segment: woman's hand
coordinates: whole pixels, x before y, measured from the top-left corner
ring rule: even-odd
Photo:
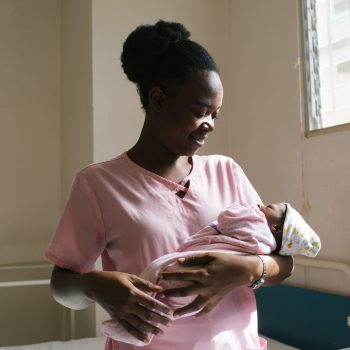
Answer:
[[[217,252],[213,253],[205,253],[191,257],[177,259],[183,268],[175,272],[163,272],[160,278],[171,280],[184,280],[194,282],[191,285],[183,288],[171,289],[166,290],[163,294],[168,297],[181,297],[191,295],[197,295],[197,298],[190,304],[175,311],[174,316],[201,310],[196,316],[204,314],[213,309],[224,296],[226,294],[233,289],[245,285],[251,285],[255,279],[259,278],[262,271],[259,270],[259,258],[252,256],[245,256],[227,253]]]
[[[134,275],[120,272],[104,271],[94,271],[81,274],[55,265],[51,279],[51,287],[55,300],[65,306],[77,310],[85,308],[94,301],[98,303],[110,314],[112,318],[117,320],[133,335],[138,339],[145,342],[148,338],[147,334],[161,334],[162,330],[157,325],[162,324],[169,325],[171,321],[169,316],[173,313],[166,305],[151,297],[147,292],[161,292],[162,288],[153,284]]]
[[[145,292],[160,292],[162,288],[153,284],[134,275],[120,272],[93,271],[87,275],[90,293],[88,295],[91,299],[97,302],[104,309],[108,312],[113,319],[117,319],[130,333],[140,340],[145,341],[148,339],[148,332],[159,336],[164,332],[156,325],[160,324],[169,325],[171,321],[165,314],[171,315],[171,311],[166,305],[158,301]]]
[[[167,289],[163,294],[168,297],[181,297],[191,295],[197,295],[196,299],[188,305],[175,311],[174,316],[201,310],[196,316],[202,315],[213,309],[226,294],[235,288],[242,286],[249,286],[262,275],[263,267],[260,259],[253,255],[239,255],[219,252],[205,253],[186,258],[181,258],[177,261],[184,267],[175,272],[163,272],[161,276],[163,279],[174,280],[184,280],[194,282],[190,286],[174,289]],[[267,256],[265,257],[269,262],[268,264],[271,269],[272,273],[271,277],[274,282],[278,282],[289,276],[293,267],[292,259],[284,257],[273,257]]]
[[[120,272],[94,271],[86,275],[88,280],[89,290],[88,296],[99,304],[108,312],[113,319],[117,319],[130,333],[140,340],[145,341],[148,339],[147,333],[151,333],[156,335],[160,335],[164,332],[156,326],[159,324],[169,325],[171,321],[165,314],[171,315],[171,311],[166,305],[151,297],[145,292],[161,292],[162,288],[153,284],[134,275]]]

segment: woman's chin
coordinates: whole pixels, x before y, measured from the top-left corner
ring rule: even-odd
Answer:
[[[183,154],[181,155],[188,156],[192,156],[196,154],[204,145],[200,145],[196,143],[192,143],[190,146],[183,149]]]

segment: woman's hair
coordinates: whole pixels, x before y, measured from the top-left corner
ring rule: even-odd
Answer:
[[[172,81],[183,82],[193,73],[207,70],[218,72],[218,68],[214,60],[206,49],[197,43],[189,39],[190,33],[182,24],[174,22],[168,22],[160,20],[154,25],[142,25],[138,27],[129,35],[124,43],[121,59],[123,69],[129,80],[136,83],[142,106],[147,111],[148,103],[148,94],[151,87],[158,85],[164,88],[168,82]]]

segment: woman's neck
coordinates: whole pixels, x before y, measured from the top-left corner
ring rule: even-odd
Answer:
[[[185,156],[178,156],[171,153],[166,149],[154,144],[151,140],[147,142],[141,136],[138,141],[127,153],[128,157],[134,162],[145,169],[174,182],[180,182],[191,172],[192,166],[192,161],[191,157]]]

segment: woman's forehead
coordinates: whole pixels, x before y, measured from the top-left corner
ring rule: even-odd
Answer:
[[[183,84],[179,85],[177,90],[179,94],[187,97],[193,103],[200,105],[204,107],[212,107],[214,103],[216,105],[221,105],[223,94],[223,89],[220,77],[217,72],[211,71],[205,71],[203,72],[195,73],[191,75],[187,81]]]

